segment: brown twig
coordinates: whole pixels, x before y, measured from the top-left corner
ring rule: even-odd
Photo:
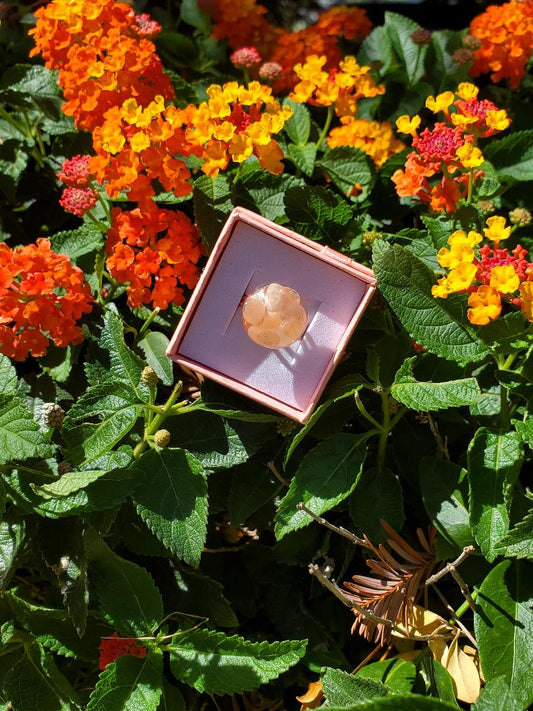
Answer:
[[[461,564],[475,549],[473,545],[470,545],[465,547],[459,556],[453,561],[449,563],[443,568],[425,581],[425,586],[433,585],[439,580],[447,574],[450,573],[457,583],[463,595],[467,601],[471,609],[475,610],[475,604],[470,594],[469,588],[457,570],[457,566]]]
[[[267,465],[274,475],[280,482],[281,483],[289,489],[290,485],[284,477],[283,477],[274,464],[274,462],[270,461]]]
[[[303,502],[299,502],[296,508],[305,512],[306,513],[323,526],[348,539],[355,545],[359,545],[366,548],[369,548],[368,542],[342,527],[338,527],[330,523],[325,519],[315,513],[306,506]]]
[[[439,450],[442,454],[446,460],[450,461],[450,456],[448,451],[447,442],[446,438],[443,440],[438,428],[437,424],[433,418],[430,413],[427,413],[429,426],[432,433],[437,443]]]

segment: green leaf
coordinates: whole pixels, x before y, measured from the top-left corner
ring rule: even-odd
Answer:
[[[179,611],[200,617],[205,616],[217,626],[228,627],[238,627],[238,621],[229,602],[223,594],[223,587],[220,583],[197,571],[184,569],[180,571],[176,569],[174,573],[177,588],[173,594],[173,604]]]
[[[392,695],[364,703],[341,707],[337,706],[328,707],[328,711],[457,711],[457,706],[445,702],[437,699],[416,694],[411,694],[407,695]]]
[[[198,0],[182,0],[180,8],[180,17],[183,21],[199,30],[206,35],[210,35],[211,26],[211,22],[208,14],[201,10],[197,1]]]
[[[362,193],[357,197],[361,200],[365,198],[375,181],[375,171],[371,160],[363,151],[358,148],[347,146],[338,146],[326,152],[317,165],[325,170],[333,182],[344,194],[349,195],[356,184],[363,187]]]
[[[411,36],[414,31],[420,29],[419,25],[409,18],[399,14],[391,12],[386,12],[384,27],[394,50],[398,57],[405,71],[410,86],[416,84],[425,74],[424,60],[428,49],[428,45],[419,46],[412,40]]]
[[[393,61],[393,49],[387,32],[383,26],[377,26],[372,31],[363,41],[357,55],[359,66],[370,65],[375,62],[380,62],[379,73],[383,77],[389,70]]]
[[[142,359],[129,349],[124,340],[124,327],[122,321],[112,311],[107,311],[104,318],[104,327],[101,334],[100,341],[101,346],[108,351],[110,363],[109,376],[110,381],[121,380],[129,384],[135,393],[139,402],[149,402],[148,386],[140,381],[140,375],[145,365]]]
[[[366,665],[355,674],[356,678],[374,679],[384,684],[396,692],[400,694],[409,692],[413,687],[417,673],[416,665],[410,661],[399,659],[393,659],[374,663]]]
[[[198,178],[194,183],[193,198],[195,218],[207,253],[211,251],[229,214],[234,207],[231,197],[231,187],[226,176],[219,176],[212,178],[206,175]]]
[[[134,426],[140,413],[138,406],[125,406],[120,409],[105,416],[98,424],[85,424],[70,430],[66,435],[70,446],[66,454],[68,461],[77,466],[90,464],[107,453],[127,435]],[[61,486],[58,481],[59,490]]]
[[[206,539],[208,506],[207,497],[207,486],[203,467],[195,457],[184,449],[173,449],[153,450],[141,456],[133,469],[134,474],[140,483],[134,494],[134,500],[139,514],[152,531],[170,551],[192,565],[198,565]]]
[[[333,404],[352,396],[360,389],[365,381],[360,375],[348,375],[335,382],[327,387],[319,405],[314,411],[305,425],[296,433],[291,442],[287,451],[284,462],[285,467],[296,448],[304,438],[312,429],[327,409]]]
[[[87,539],[87,551],[90,562],[89,573],[94,582],[101,609],[109,623],[122,634],[130,636],[141,636],[152,635],[163,616],[163,609],[161,596],[150,574],[143,568],[118,556],[98,536],[94,534]]]
[[[511,351],[527,347],[529,338],[528,335],[528,325],[525,321],[522,313],[508,313],[503,317],[497,319],[482,327],[478,327],[476,331],[479,337],[483,342],[497,350],[507,354]]]
[[[33,487],[36,492],[46,498],[66,497],[88,487],[89,485],[108,474],[108,470],[92,470],[77,470],[68,472],[64,474],[57,480],[51,483],[40,486],[34,485]]]
[[[254,460],[251,460],[234,468],[234,472],[228,501],[230,520],[232,524],[242,524],[255,512],[274,497],[279,487],[279,483],[275,479],[267,466]]]
[[[9,140],[0,145],[0,189],[4,194],[10,204],[14,204],[17,199],[17,188],[28,163],[29,157],[27,152],[21,148],[19,142]]]
[[[497,546],[508,532],[509,526],[509,513],[513,487],[521,467],[523,452],[520,436],[515,432],[497,434],[485,428],[479,428],[468,448],[468,475],[470,491],[470,521],[475,538],[487,560],[493,561],[497,555]]]
[[[32,457],[46,458],[53,453],[53,448],[43,434],[23,401],[8,394],[1,394],[0,399],[0,464],[4,464],[14,460],[22,460]]]
[[[237,184],[237,200],[238,204],[259,213],[266,218],[273,221],[286,222],[284,198],[288,188],[305,186],[304,180],[285,173],[277,176],[261,170],[257,170],[244,175]]]
[[[163,660],[160,651],[150,650],[144,658],[137,657],[130,655],[125,655],[108,665],[101,674],[89,700],[86,711],[141,711],[156,711],[159,705],[162,689]]]
[[[98,226],[92,223],[86,223],[73,230],[58,232],[51,236],[51,241],[54,251],[67,255],[75,263],[79,258],[97,251],[103,246],[104,240],[104,236]]]
[[[431,288],[435,281],[433,274],[421,261],[406,249],[396,245],[390,247],[377,240],[374,244],[374,255],[373,264],[380,289],[411,337],[431,351],[447,359],[465,362],[481,360],[488,352],[488,348],[478,340],[470,327],[466,325],[466,319],[458,302],[452,303],[451,299],[436,299],[431,294]]]
[[[31,108],[35,105],[51,118],[58,118],[61,114],[60,108],[63,101],[62,95],[57,83],[57,73],[38,65],[20,64],[12,67],[5,72],[0,81],[0,96],[3,102],[22,108]]]
[[[4,682],[4,694],[10,702],[14,711],[70,711],[80,708],[74,691],[65,677],[59,672],[51,655],[35,644],[25,647],[25,655],[6,674]]]
[[[533,181],[533,130],[514,132],[501,139],[491,140],[483,149],[485,158],[492,163],[499,177],[504,178],[510,178],[517,181]]]
[[[524,443],[528,444],[533,450],[533,419],[530,418],[525,422],[514,420],[513,423],[517,432],[518,432]]]
[[[297,510],[297,503],[302,502],[315,513],[320,515],[334,507],[348,496],[358,483],[366,453],[366,436],[357,436],[345,433],[340,433],[330,437],[305,455],[292,480],[288,492],[280,503],[276,516],[275,533],[278,540],[290,532],[308,525],[313,520],[306,512]]]
[[[309,139],[311,124],[311,119],[309,110],[304,104],[293,102],[290,98],[285,98],[283,102],[283,106],[290,106],[293,110],[293,114],[289,120],[284,126],[284,129],[293,144],[304,146]]]
[[[520,700],[515,695],[511,693],[509,688],[502,676],[489,680],[482,689],[476,704],[472,707],[472,711],[502,711],[503,708],[506,711],[523,711],[523,705]]]
[[[464,469],[450,461],[433,457],[423,457],[420,463],[420,486],[425,507],[431,521],[441,535],[450,543],[460,549],[474,542],[467,505],[460,487],[461,482],[466,474]]]
[[[276,677],[298,662],[305,652],[306,641],[250,642],[236,635],[228,637],[224,633],[206,630],[197,630],[176,639],[169,645],[171,670],[178,679],[192,686],[198,691],[210,694],[232,694],[252,690]]]
[[[15,394],[18,385],[18,381],[16,371],[8,357],[0,353],[0,396],[11,396]]]
[[[533,686],[531,682],[531,669],[533,665],[533,647],[530,642],[533,637],[533,578],[531,574],[531,566],[523,562],[506,560],[497,565],[484,580],[479,590],[474,618],[475,634],[479,647],[480,660],[485,679],[489,682],[500,677],[506,682],[513,697],[520,701],[525,710],[533,701]]]
[[[372,699],[386,696],[389,692],[386,686],[380,682],[372,679],[359,678],[338,669],[326,668],[325,672],[321,678],[324,694],[329,705],[347,706],[364,702]]]
[[[150,331],[137,345],[143,350],[148,365],[152,367],[163,384],[169,386],[174,383],[173,368],[172,361],[166,356],[166,349],[169,343],[169,338],[162,333]]]
[[[303,173],[309,177],[311,177],[314,171],[317,148],[316,143],[308,143],[304,146],[289,144],[287,148],[287,153],[293,161],[297,168],[299,168]]]
[[[322,239],[328,243],[344,236],[348,224],[352,218],[352,210],[342,197],[338,196],[322,187],[310,187],[300,188],[296,187],[288,189],[285,196],[285,210],[292,227],[312,239]]]
[[[425,412],[473,404],[479,400],[481,393],[476,379],[472,377],[444,382],[422,382],[415,379],[412,370],[413,364],[417,360],[416,356],[406,360],[396,374],[395,380],[391,388],[391,394],[393,398],[414,410]]]
[[[113,415],[118,411],[138,403],[137,396],[133,388],[123,382],[105,382],[98,385],[91,386],[74,403],[67,413],[63,425],[68,429],[81,420],[97,417],[104,417]]]
[[[518,524],[506,534],[496,547],[498,552],[508,557],[533,559],[533,508]]]
[[[388,537],[379,523],[380,518],[384,520],[396,530],[400,530],[405,519],[403,505],[402,489],[397,476],[390,470],[373,467],[363,473],[360,480],[350,498],[350,515],[358,529],[366,534],[373,543],[383,542]]]
[[[26,533],[26,527],[23,519],[19,521],[8,515],[0,524],[0,590],[4,590],[8,585],[13,574],[18,566],[18,559],[24,545]]]

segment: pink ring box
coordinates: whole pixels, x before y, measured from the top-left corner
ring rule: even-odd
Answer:
[[[309,418],[376,288],[376,281],[372,271],[331,249],[308,239],[241,207],[232,211],[218,239],[166,352],[171,359],[288,417],[303,423]],[[301,339],[288,347],[274,350],[257,345],[248,338],[242,323],[242,299],[258,287],[273,282],[288,286],[297,291],[307,312],[309,324]]]

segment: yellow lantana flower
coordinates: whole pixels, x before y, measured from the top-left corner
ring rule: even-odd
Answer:
[[[529,281],[528,282],[524,282],[520,285],[519,289],[521,301],[521,309],[525,316],[529,321],[533,322],[533,282]]]
[[[506,219],[502,216],[495,216],[488,218],[486,222],[487,226],[483,231],[486,238],[498,242],[508,238],[511,232],[511,227],[506,225]]]
[[[438,113],[440,111],[445,111],[453,102],[455,97],[452,91],[447,91],[435,96],[437,97],[430,96],[426,99],[425,106],[434,113]]]
[[[415,137],[417,128],[420,126],[421,120],[420,116],[416,115],[411,119],[408,115],[402,115],[396,120],[396,124],[397,130],[401,133],[409,134]]]
[[[471,308],[467,312],[467,316],[470,322],[475,325],[485,325],[498,317],[501,312],[501,299],[499,293],[494,289],[489,286],[480,286],[477,290],[469,295],[468,304]]]
[[[502,266],[497,266],[492,269],[490,279],[490,286],[502,293],[506,294],[515,292],[519,287],[520,283],[520,279],[512,265],[500,265]]]
[[[479,91],[478,87],[473,84],[469,82],[464,82],[459,84],[457,94],[461,100],[466,100],[477,97]]]
[[[447,278],[450,291],[450,293],[464,291],[470,287],[475,277],[478,268],[473,264],[466,262],[461,262],[449,273]]]
[[[456,154],[459,159],[465,168],[474,168],[480,166],[484,161],[483,155],[480,149],[469,143],[466,143],[456,150]]]

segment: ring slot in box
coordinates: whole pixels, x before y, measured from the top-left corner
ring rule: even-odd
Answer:
[[[237,208],[230,214],[167,350],[167,355],[174,360],[299,422],[305,422],[312,412],[354,329],[376,288],[375,278],[371,270],[322,245],[316,243],[243,208]],[[275,350],[257,345],[246,334],[242,320],[242,299],[258,287],[270,283],[276,283],[293,288],[299,295],[308,317],[308,325],[301,339],[289,346]]]

